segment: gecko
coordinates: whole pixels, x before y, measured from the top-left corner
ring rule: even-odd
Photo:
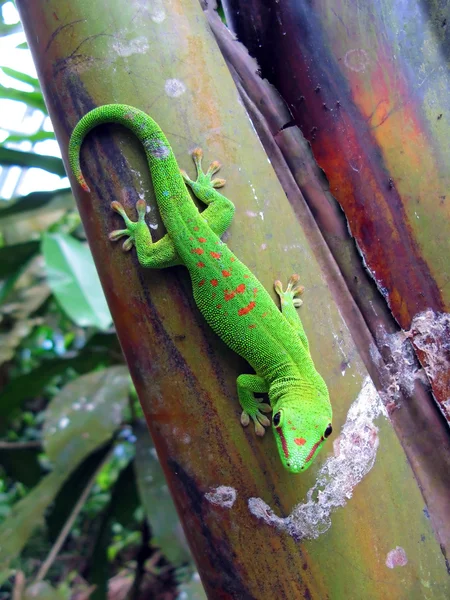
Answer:
[[[282,465],[292,473],[303,472],[309,467],[332,432],[332,411],[327,385],[316,369],[310,353],[309,344],[297,309],[302,303],[300,296],[303,291],[298,275],[292,275],[285,290],[278,279],[273,285],[282,305],[280,311],[268,291],[220,238],[231,224],[235,209],[234,204],[217,190],[225,186],[225,180],[214,177],[221,166],[218,161],[212,162],[205,173],[202,167],[202,149],[196,148],[192,153],[197,175],[194,181],[179,167],[169,142],[157,123],[143,111],[127,105],[111,104],[94,108],[77,123],[70,138],[68,153],[70,167],[78,183],[86,192],[90,191],[80,168],[80,151],[85,136],[97,125],[108,123],[120,124],[133,132],[144,147],[151,175],[158,208],[167,233],[154,243],[145,220],[147,205],[143,198],[136,202],[137,220],[133,222],[119,201],[113,201],[110,207],[123,218],[124,228],[112,231],[108,236],[113,242],[124,237],[123,249],[127,251],[135,246],[139,262],[143,267],[160,269],[183,264],[188,270],[197,307],[214,332],[235,352],[244,358],[255,371],[251,374],[242,374],[237,377],[237,393],[242,410],[240,421],[245,428],[252,420],[257,436],[263,436],[270,423],[268,413],[273,412],[272,427]],[[189,193],[188,187],[205,208],[200,212]],[[269,404],[260,398],[260,394],[268,394]]]

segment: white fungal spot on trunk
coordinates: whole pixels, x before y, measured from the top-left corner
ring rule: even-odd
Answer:
[[[388,568],[392,569],[398,566],[404,566],[408,563],[407,557],[405,551],[402,547],[397,546],[396,548],[392,550],[387,554],[386,563],[385,563]]]
[[[185,93],[186,89],[185,84],[181,81],[177,79],[168,79],[165,83],[165,91],[168,96],[173,98],[178,97]]]
[[[334,456],[327,459],[319,471],[315,485],[308,491],[306,501],[295,506],[287,518],[279,518],[261,498],[249,498],[248,505],[250,512],[267,523],[285,531],[296,539],[316,539],[331,527],[331,513],[338,508],[344,506],[352,496],[355,487],[373,467],[379,443],[378,428],[373,424],[376,418],[387,415],[382,401],[370,378],[367,377],[358,396],[349,409],[347,419],[338,438],[334,441]]]
[[[141,36],[134,39],[127,41],[115,41],[112,45],[113,49],[119,56],[123,57],[127,57],[136,54],[144,54],[148,51],[149,47],[148,41],[145,36]]]
[[[218,486],[205,494],[205,498],[212,504],[220,506],[224,508],[232,508],[237,496],[236,490],[229,486]]]

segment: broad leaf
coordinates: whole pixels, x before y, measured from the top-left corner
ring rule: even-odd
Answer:
[[[45,259],[48,276],[48,282],[61,307],[76,324],[83,327],[93,326],[104,330],[111,325],[112,320],[98,277],[89,248],[72,237],[64,234],[47,234],[43,236],[42,251]]]
[[[66,175],[63,163],[61,159],[56,157],[30,152],[25,152],[7,148],[0,146],[0,164],[5,165],[14,165],[31,168],[39,168],[62,177]]]
[[[167,485],[165,477],[147,428],[143,423],[138,423],[133,426],[133,431],[137,437],[136,448],[135,467],[139,493],[152,533],[152,543],[160,548],[169,561],[176,566],[192,561],[192,559],[178,515]]]
[[[53,463],[54,470],[14,506],[7,520],[0,528],[0,573],[4,576],[8,576],[7,569],[10,563],[21,551],[36,526],[42,523],[44,514],[47,508],[54,499],[64,481],[85,457],[109,440],[122,421],[128,399],[129,377],[126,367],[118,366],[83,376],[65,386],[48,406],[43,431],[44,446],[48,456]]]

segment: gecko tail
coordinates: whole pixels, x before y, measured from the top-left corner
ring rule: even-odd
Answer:
[[[144,146],[152,175],[157,175],[161,178],[162,161],[174,162],[171,171],[179,172],[170,146],[164,134],[158,125],[149,115],[134,107],[121,104],[109,104],[95,108],[88,113],[78,122],[73,131],[70,140],[68,150],[69,165],[79,185],[86,191],[90,191],[82,172],[80,164],[80,151],[84,138],[96,126],[107,123],[113,123],[120,124],[131,130],[138,138]],[[167,166],[162,169],[167,169]]]

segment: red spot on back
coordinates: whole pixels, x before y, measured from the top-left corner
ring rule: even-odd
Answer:
[[[280,426],[279,428],[276,428],[277,433],[279,434],[282,445],[283,451],[285,455],[286,458],[289,458],[289,453],[286,440],[285,438],[282,430]]]
[[[195,248],[191,250],[191,252],[196,254],[199,255],[203,254],[204,252],[205,251],[201,248]]]
[[[248,314],[256,305],[257,304],[253,301],[251,301],[248,305],[238,310],[238,315],[241,316]]]
[[[199,229],[198,225],[197,227],[196,225],[193,229],[194,231],[198,231]]]
[[[197,285],[202,286],[204,285],[206,280],[204,279],[202,279],[199,283],[199,284]]]
[[[235,262],[236,258],[235,257],[231,257],[230,260],[230,262]]]
[[[220,305],[219,303],[217,306],[218,309],[221,309],[222,307],[221,303]]]
[[[246,287],[245,284],[239,284],[236,289],[237,294],[238,293],[242,293],[244,292]]]
[[[244,273],[244,278],[249,278],[249,275],[245,274]]]
[[[300,446],[302,446],[306,443],[306,439],[302,438],[295,438],[294,441],[294,443]]]
[[[200,243],[205,243],[207,241],[206,238],[202,237],[199,237],[198,240]]]
[[[192,241],[194,239],[191,235],[191,237],[189,237],[189,240]]]
[[[232,291],[226,290],[224,290],[224,298],[227,302],[228,301],[234,298],[236,294],[236,293],[233,289]]]
[[[210,283],[212,284],[212,286],[216,287],[218,284],[218,280],[216,279],[212,279]]]
[[[218,259],[221,257],[221,254],[213,251],[211,251],[210,254],[213,258]]]
[[[213,291],[212,296],[213,299],[216,298],[217,294],[214,292]]]
[[[253,288],[253,291],[255,298],[258,292],[258,288]]]
[[[229,277],[231,276],[231,272],[226,270],[222,270],[222,275],[225,277]]]
[[[205,266],[205,263],[204,263],[200,261],[198,262],[197,263],[197,267],[202,268],[206,267]]]
[[[262,317],[266,317],[268,313],[267,311],[265,312],[260,316]]]
[[[252,324],[248,326],[251,330],[252,329],[256,328],[256,324]]]

